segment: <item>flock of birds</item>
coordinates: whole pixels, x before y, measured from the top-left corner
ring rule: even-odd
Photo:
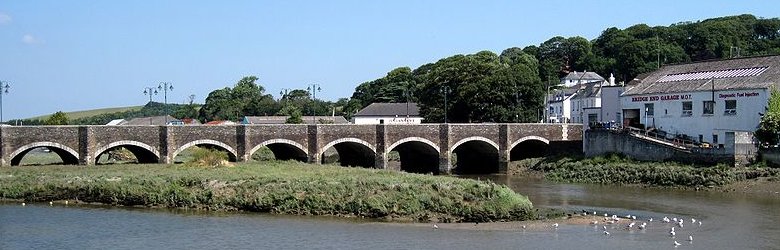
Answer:
[[[620,225],[622,220],[625,225],[623,229],[628,231],[635,230],[643,231],[647,228],[649,224],[654,222],[654,218],[649,218],[645,221],[639,221],[636,216],[628,215],[622,218],[616,215],[610,215],[605,213],[601,222],[597,220],[592,221],[590,224],[596,226],[601,223],[606,224],[602,226],[603,234],[608,236],[611,234],[608,229],[607,225],[613,225],[611,228],[614,229],[614,225]],[[677,233],[676,228],[684,228],[686,224],[686,220],[682,218],[671,218],[665,217],[661,219],[661,223],[666,225],[671,226],[668,233],[669,237],[673,239],[673,244],[675,247],[683,245],[677,241]],[[702,226],[702,221],[694,218],[690,218],[690,225],[700,227]],[[688,234],[687,241],[691,243],[693,242],[693,234]],[[552,228],[557,229],[560,225],[557,223],[552,224]],[[439,229],[438,224],[433,224],[433,230]],[[587,216],[591,215],[586,211],[583,211],[583,216]],[[526,225],[521,225],[522,229],[526,229]],[[595,211],[591,213],[593,216],[597,215]]]

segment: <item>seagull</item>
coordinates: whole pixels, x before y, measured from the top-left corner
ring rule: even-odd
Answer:
[[[65,200],[64,203],[66,205],[68,205],[68,200]]]
[[[674,241],[674,246],[676,247],[680,245],[682,245],[676,241]]]
[[[605,226],[603,226],[603,230],[606,231],[607,229],[607,227]]]
[[[632,220],[636,220],[636,216],[632,216],[631,220],[632,218]]]
[[[670,222],[669,218],[668,217],[664,217],[662,221],[666,223]]]
[[[22,202],[24,203],[21,203],[21,206],[26,206],[26,203]]]
[[[701,226],[702,224],[702,222],[700,221],[698,221],[698,226]]]
[[[604,233],[606,235],[610,235],[610,233],[609,232],[605,230]]]
[[[692,235],[689,235],[688,240],[688,241],[692,242],[693,240],[693,239]]]
[[[594,225],[599,223],[597,222],[599,221],[592,221],[591,224],[595,224]]]
[[[437,224],[433,224],[433,226],[432,226],[434,230],[439,229],[439,228]]]
[[[676,217],[672,219],[672,221],[677,222],[678,220]]]
[[[681,220],[679,220],[677,224],[678,224],[679,227],[683,228],[683,221]]]
[[[51,200],[49,203],[50,206],[53,206],[53,202]]]
[[[643,223],[637,227],[640,229],[645,229],[645,228],[647,224],[645,223]]]
[[[628,229],[632,228],[635,224],[635,222],[631,222],[627,227]]]
[[[558,228],[559,226],[559,224],[558,223],[554,223],[553,226],[554,228]]]
[[[653,218],[649,218],[648,221],[651,222],[653,221]]]
[[[695,218],[691,218],[691,223],[693,223],[691,224],[696,223],[696,219]]]
[[[670,231],[670,233],[669,233],[671,237],[675,237],[676,233],[675,231]]]
[[[526,225],[522,225],[522,228],[525,229],[526,229]]]

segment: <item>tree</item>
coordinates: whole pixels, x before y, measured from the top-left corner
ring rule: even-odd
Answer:
[[[67,125],[68,123],[68,119],[67,115],[63,112],[61,111],[57,111],[52,115],[45,120],[45,125]]]
[[[780,141],[780,137],[777,136],[780,134],[780,92],[776,89],[772,89],[768,104],[760,122],[759,127],[755,133],[755,137],[763,144],[772,145],[777,145]]]
[[[200,111],[200,118],[203,120],[238,120],[241,116],[263,115],[277,113],[279,106],[270,94],[264,94],[265,89],[255,82],[259,79],[254,76],[247,76],[238,81],[233,88],[225,88],[213,91],[208,96],[204,105]]]

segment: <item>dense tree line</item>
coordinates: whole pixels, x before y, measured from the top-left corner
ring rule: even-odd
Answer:
[[[539,120],[543,105],[543,97],[548,83],[554,89],[559,82],[559,78],[572,71],[594,71],[605,77],[612,74],[620,81],[629,82],[640,74],[652,71],[665,64],[749,56],[780,54],[780,18],[763,19],[748,15],[714,18],[696,22],[684,22],[666,26],[651,27],[642,23],[623,29],[613,27],[605,30],[595,39],[590,41],[581,37],[554,37],[538,45],[506,49],[498,56],[490,52],[485,51],[470,55],[456,55],[412,69],[408,67],[393,68],[385,77],[359,84],[346,107],[350,111],[357,110],[374,102],[394,102],[417,101],[427,122],[444,122],[444,90],[448,89],[447,96],[448,118],[449,122],[495,122],[532,121]]]

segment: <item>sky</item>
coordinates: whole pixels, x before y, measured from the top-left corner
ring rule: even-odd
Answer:
[[[194,94],[196,103],[203,103],[211,91],[232,86],[242,77],[253,75],[259,77],[258,83],[277,98],[283,89],[305,89],[312,84],[319,85],[318,99],[333,100],[351,96],[358,84],[382,77],[392,69],[403,66],[415,67],[457,54],[470,54],[485,50],[498,53],[507,48],[537,45],[555,36],[580,36],[593,40],[608,27],[624,28],[641,23],[658,26],[730,15],[747,14],[769,18],[780,17],[780,4],[772,1],[666,1],[510,1],[408,0],[386,1],[375,0],[333,1],[190,1],[165,0],[107,1],[46,1],[0,0],[0,80],[9,85],[8,93],[2,95],[3,120],[20,119],[62,111],[66,112],[101,108],[145,105],[150,97],[143,94],[144,87],[157,87],[160,82],[168,82],[175,88],[167,94],[168,103],[184,103]],[[162,93],[152,97],[155,102],[163,102],[164,97]]]

